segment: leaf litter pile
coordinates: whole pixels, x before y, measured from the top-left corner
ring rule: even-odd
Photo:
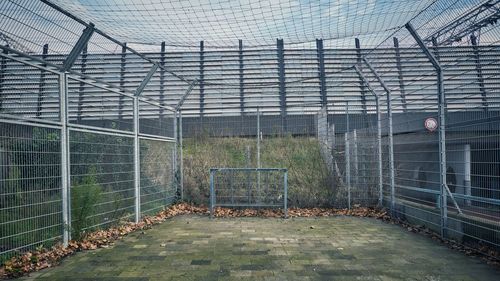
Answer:
[[[94,250],[100,248],[106,248],[129,233],[140,230],[146,230],[170,218],[181,215],[209,215],[209,209],[203,206],[199,207],[186,203],[180,203],[171,206],[153,216],[146,216],[138,223],[125,222],[117,226],[103,230],[99,230],[86,234],[82,240],[69,242],[68,247],[58,244],[50,248],[40,248],[12,258],[4,263],[0,268],[0,278],[3,279],[19,277],[25,274],[54,266],[58,264],[62,258],[83,250]],[[467,246],[451,240],[442,240],[438,234],[423,226],[415,226],[401,220],[391,218],[385,209],[369,208],[356,205],[352,209],[314,208],[289,208],[287,217],[323,217],[344,215],[349,216],[376,218],[392,224],[398,224],[412,232],[423,234],[443,243],[451,248],[472,256],[477,256],[496,266],[500,266],[500,253],[493,249],[482,244]],[[283,210],[267,209],[234,209],[217,207],[214,211],[214,217],[222,218],[241,217],[252,217],[275,218],[284,217]]]

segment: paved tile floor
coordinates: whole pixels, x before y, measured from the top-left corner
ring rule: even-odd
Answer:
[[[245,218],[211,220],[207,217],[184,216],[174,218],[143,233],[134,233],[109,248],[79,253],[64,260],[60,266],[33,274],[23,279],[50,280],[331,280],[500,280],[500,271],[478,259],[467,257],[421,235],[410,233],[398,226],[390,225],[374,219],[347,217],[279,219]]]

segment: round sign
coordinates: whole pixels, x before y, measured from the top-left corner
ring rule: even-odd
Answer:
[[[436,130],[438,126],[438,123],[436,119],[431,117],[432,118],[427,118],[424,123],[424,125],[427,130],[432,132]]]

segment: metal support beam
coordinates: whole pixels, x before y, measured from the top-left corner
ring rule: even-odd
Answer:
[[[284,44],[283,39],[277,39],[277,54],[278,70],[279,92],[280,102],[281,122],[282,124],[281,129],[284,134],[287,130],[286,117],[287,113],[286,102],[286,94],[285,73],[285,69],[284,48]]]
[[[407,112],[406,91],[405,92],[404,79],[402,69],[401,58],[400,51],[399,42],[397,37],[393,37],[393,41],[395,50],[396,62],[396,66],[398,73],[398,79],[400,92],[401,100],[404,112]]]
[[[355,64],[354,69],[360,79],[372,94],[376,97],[378,96],[371,85],[362,72],[360,68],[356,65]]]
[[[141,216],[140,201],[141,203],[140,196],[140,154],[139,131],[139,101],[137,95],[133,99],[133,110],[134,142],[134,187],[135,209],[135,223],[139,222]]]
[[[244,71],[243,51],[243,45],[242,40],[239,40],[239,52],[238,50],[239,58],[239,88],[240,108],[240,114],[244,116],[244,75],[243,77]]]
[[[360,78],[366,85],[366,86],[375,98],[376,103],[377,125],[377,142],[378,178],[379,193],[378,206],[382,208],[383,200],[383,179],[382,146],[382,134],[381,121],[380,100],[379,95],[375,92],[373,88],[362,72],[357,66],[353,66],[356,72]]]
[[[348,207],[350,210],[350,196],[351,182],[350,155],[350,140],[349,136],[350,130],[349,109],[349,103],[350,102],[346,101],[346,107],[345,111],[346,115],[346,123],[345,144],[345,171],[346,179],[345,181],[347,186],[348,200]]]
[[[199,64],[199,92],[200,96],[199,97],[199,101],[200,117],[203,117],[204,111],[205,102],[204,83],[204,42],[200,40]]]
[[[320,89],[321,105],[322,107],[326,106],[328,102],[327,97],[326,85],[325,70],[324,56],[323,41],[322,39],[316,39],[317,54],[318,66],[318,76],[320,84]]]
[[[349,136],[350,132],[346,131],[345,136],[345,170],[346,178],[347,192],[348,196],[347,201],[348,209],[352,208],[351,207],[351,197],[350,199],[351,193],[350,194],[351,188],[351,181],[350,154],[350,140]],[[347,114],[348,117],[348,111],[346,114]]]
[[[40,75],[39,90],[37,98],[37,107],[36,116],[40,118],[42,111],[43,101],[45,93],[45,88],[46,80],[45,82],[46,71],[43,69],[40,70]],[[43,45],[42,54],[42,60],[46,61],[47,60],[48,48],[48,44]],[[47,66],[45,65],[41,65],[45,68]]]
[[[500,0],[490,0],[483,3],[468,11],[435,32],[426,37],[423,41],[425,43],[429,43],[434,39],[438,44],[436,45],[443,46],[450,45],[455,42],[459,42],[464,38],[485,27],[495,25],[500,19]]]
[[[85,89],[85,85],[84,81],[80,81],[79,83],[78,100],[77,114],[77,118],[79,122],[82,120],[83,104],[84,95]],[[88,52],[87,45],[86,45],[82,51],[81,74],[85,74],[86,73],[87,59],[87,50]]]
[[[180,110],[188,96],[190,95],[195,85],[199,83],[201,81],[195,78],[189,85],[188,88],[178,103],[175,108],[176,111]]]
[[[376,98],[377,130],[377,143],[378,177],[379,193],[378,206],[381,207],[383,206],[383,173],[382,140],[382,126],[379,96],[377,95],[376,94]]]
[[[368,115],[367,114],[366,97],[365,95],[366,91],[364,84],[360,79],[360,91],[361,95],[362,111],[364,116]],[[357,38],[355,38],[355,44],[357,60],[357,65],[360,65],[361,67],[362,57],[360,45],[360,40]]]
[[[392,97],[392,93],[384,81],[381,77],[366,58],[362,58],[364,62],[380,84],[386,93],[387,118],[388,122],[388,139],[389,173],[391,196],[390,209],[393,216],[395,215],[395,175],[394,152],[393,129]]]
[[[165,59],[166,53],[165,55],[166,47],[165,42],[161,42],[160,59],[160,63],[159,61],[160,69],[160,79],[159,84],[160,82],[159,89],[159,102],[161,105],[165,105],[165,73],[166,75],[165,67],[165,63],[166,57]],[[164,109],[160,107],[160,118],[164,118]]]
[[[473,33],[470,37],[470,39],[473,49],[476,69],[478,81],[480,93],[481,93],[483,109],[486,113],[488,110],[488,105],[486,91],[485,86],[480,57],[480,53],[478,45],[477,38]]]
[[[409,22],[405,26],[427,57],[437,72],[437,83],[438,105],[438,116],[439,122],[438,126],[439,136],[439,158],[440,166],[439,164],[440,180],[440,202],[441,224],[441,235],[444,239],[447,235],[446,233],[447,225],[447,202],[446,179],[446,138],[445,134],[446,130],[445,124],[446,120],[446,103],[444,89],[444,81],[442,69],[437,59],[432,54],[413,27]]]
[[[61,124],[61,136],[60,140],[61,148],[61,185],[63,232],[63,244],[66,248],[71,237],[71,213],[70,190],[71,185],[70,180],[70,155],[68,119],[68,105],[67,94],[68,90],[67,85],[68,80],[67,79],[66,73],[61,73],[59,76],[60,112]]]
[[[2,56],[1,58],[0,69],[0,112],[2,111],[3,107],[3,102],[4,96],[3,94],[5,78],[7,66],[7,61],[6,57]],[[2,53],[6,55],[8,54],[8,50],[7,49],[3,49]]]
[[[159,67],[159,65],[155,63],[151,68],[147,74],[146,76],[138,87],[135,92],[135,96],[140,96],[147,85]]]
[[[125,80],[126,61],[127,51],[126,42],[122,47],[120,63],[120,76],[119,85],[121,89],[125,88],[125,84],[126,78]],[[118,111],[119,119],[123,119],[123,114],[124,102],[125,98],[123,95],[119,95]]]
[[[184,179],[183,168],[183,128],[182,115],[182,111],[178,109],[179,123],[178,121],[179,131],[179,172],[180,190],[180,194],[181,200],[184,200],[184,187],[183,183]]]
[[[91,37],[94,32],[95,28],[94,29],[94,24],[90,23],[89,24],[84,30],[82,34],[64,62],[62,68],[63,71],[69,71],[75,62],[85,46],[86,46]]]

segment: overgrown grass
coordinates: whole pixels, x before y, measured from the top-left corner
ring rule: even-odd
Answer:
[[[289,207],[306,207],[333,206],[336,192],[332,186],[332,177],[321,155],[319,143],[315,138],[286,136],[282,137],[264,138],[261,142],[261,167],[272,167],[287,168],[289,172],[288,182],[289,190]],[[185,196],[187,200],[196,204],[207,204],[209,196],[209,169],[215,167],[256,167],[256,140],[252,138],[199,138],[184,140],[184,184]]]

